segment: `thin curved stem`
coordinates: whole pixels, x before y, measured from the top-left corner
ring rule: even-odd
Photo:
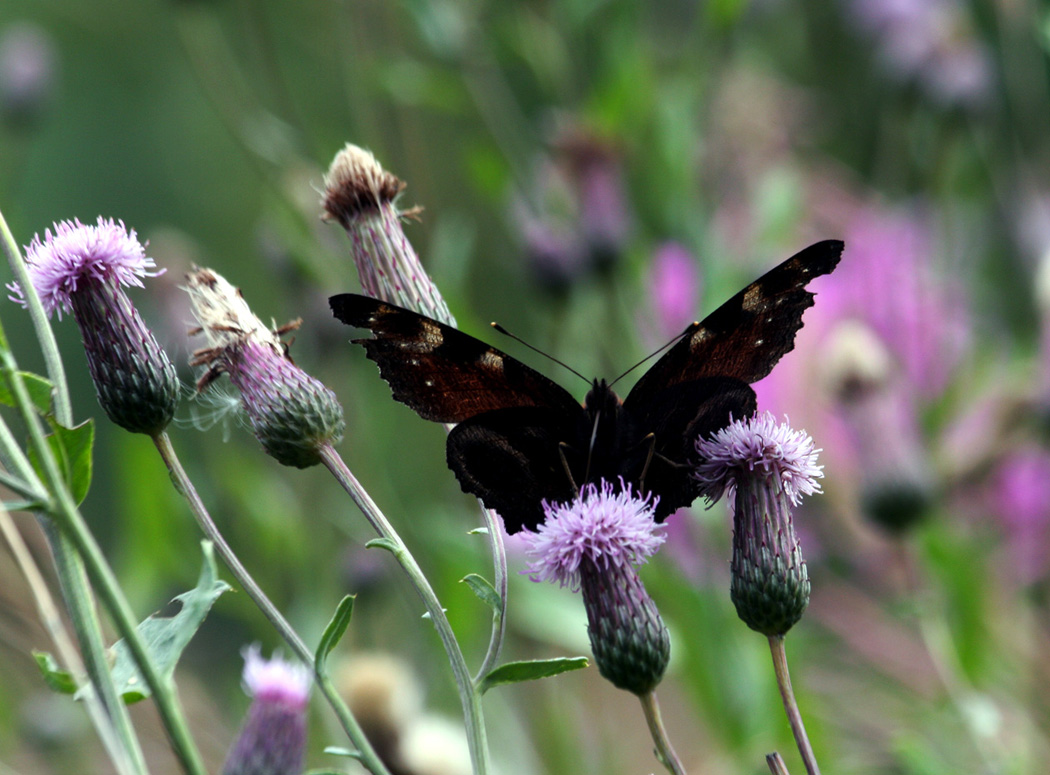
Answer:
[[[491,670],[495,668],[499,660],[506,631],[506,610],[508,595],[508,570],[505,545],[501,520],[493,510],[482,507],[482,512],[486,525],[494,567],[494,584],[500,603],[499,609],[494,611],[490,640],[484,659],[473,680],[474,686],[478,685]]]
[[[668,771],[674,775],[685,775],[686,771],[671,744],[664,726],[655,692],[650,692],[644,695],[639,695],[643,710],[655,747],[655,753],[658,759]]]
[[[783,636],[769,636],[769,641],[776,677],[787,716],[800,754],[807,771],[808,775],[819,775],[820,771],[812,747],[808,738],[792,687],[788,668]]]
[[[486,775],[489,771],[489,758],[486,732],[478,693],[447,617],[435,593],[405,544],[367,492],[356,479],[331,445],[326,445],[319,450],[322,461],[344,488],[378,534],[389,542],[389,547],[416,589],[441,640],[452,668],[465,718],[468,743],[475,775]]]
[[[335,713],[348,737],[357,749],[360,763],[376,775],[389,775],[389,771],[372,747],[360,726],[329,680],[317,672],[313,653],[258,585],[225,540],[185,471],[166,432],[160,432],[153,440],[177,490],[185,497],[198,524],[207,537],[214,545],[219,555],[249,596],[301,661],[314,668],[318,687]]]

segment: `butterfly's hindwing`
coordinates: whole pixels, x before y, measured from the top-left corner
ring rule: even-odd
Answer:
[[[497,410],[462,422],[451,431],[447,443],[447,461],[465,491],[480,498],[484,504],[501,514],[508,532],[513,533],[525,527],[534,530],[543,519],[542,501],[561,502],[571,500],[576,494],[571,473],[566,470],[566,462],[572,465],[574,461],[564,457],[561,447],[570,429],[587,422],[582,409],[577,404],[574,417],[553,409],[537,407],[519,407]]]

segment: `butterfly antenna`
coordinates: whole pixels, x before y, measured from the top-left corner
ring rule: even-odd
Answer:
[[[570,366],[551,355],[541,350],[514,334],[510,332],[496,322],[492,322],[491,326],[498,332],[509,337],[537,353],[560,365],[589,384],[592,382]]]
[[[633,365],[609,383],[610,388],[623,378],[643,364],[679,342],[679,341],[695,332],[702,325],[698,322],[693,322],[680,334],[675,337],[655,351],[651,353],[641,360]]]

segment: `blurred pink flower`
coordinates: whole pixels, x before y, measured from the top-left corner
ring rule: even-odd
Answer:
[[[1043,576],[1050,562],[1050,452],[1034,444],[1015,450],[1002,460],[992,479],[991,506],[1005,532],[1010,568],[1020,582],[1029,583]]]
[[[874,41],[883,64],[892,75],[900,80],[916,82],[934,99],[947,104],[978,104],[988,96],[992,82],[992,62],[982,42],[978,39],[965,7],[956,0],[849,0],[848,9],[856,26]]]
[[[650,302],[657,326],[660,341],[665,341],[681,333],[697,317],[701,284],[700,269],[696,260],[687,248],[676,242],[665,242],[657,248],[653,257],[649,275]]]

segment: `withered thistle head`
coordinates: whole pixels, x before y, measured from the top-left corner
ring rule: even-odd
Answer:
[[[402,218],[416,215],[419,210],[401,211],[395,202],[406,184],[384,169],[370,152],[349,143],[333,160],[325,177],[325,191],[322,203],[326,217],[338,221],[346,231],[352,243],[352,254],[364,292],[368,295],[424,314],[448,325],[455,326],[455,322],[440,293],[427,274],[402,228]]]
[[[187,275],[187,287],[194,313],[209,346],[196,351],[190,365],[209,367],[198,382],[198,392],[225,372],[240,392],[242,403],[253,431],[267,453],[284,465],[305,468],[319,463],[321,448],[341,442],[345,426],[342,409],[333,392],[292,363],[280,335],[298,327],[298,322],[273,331],[254,315],[238,290],[212,270],[198,268]]]

